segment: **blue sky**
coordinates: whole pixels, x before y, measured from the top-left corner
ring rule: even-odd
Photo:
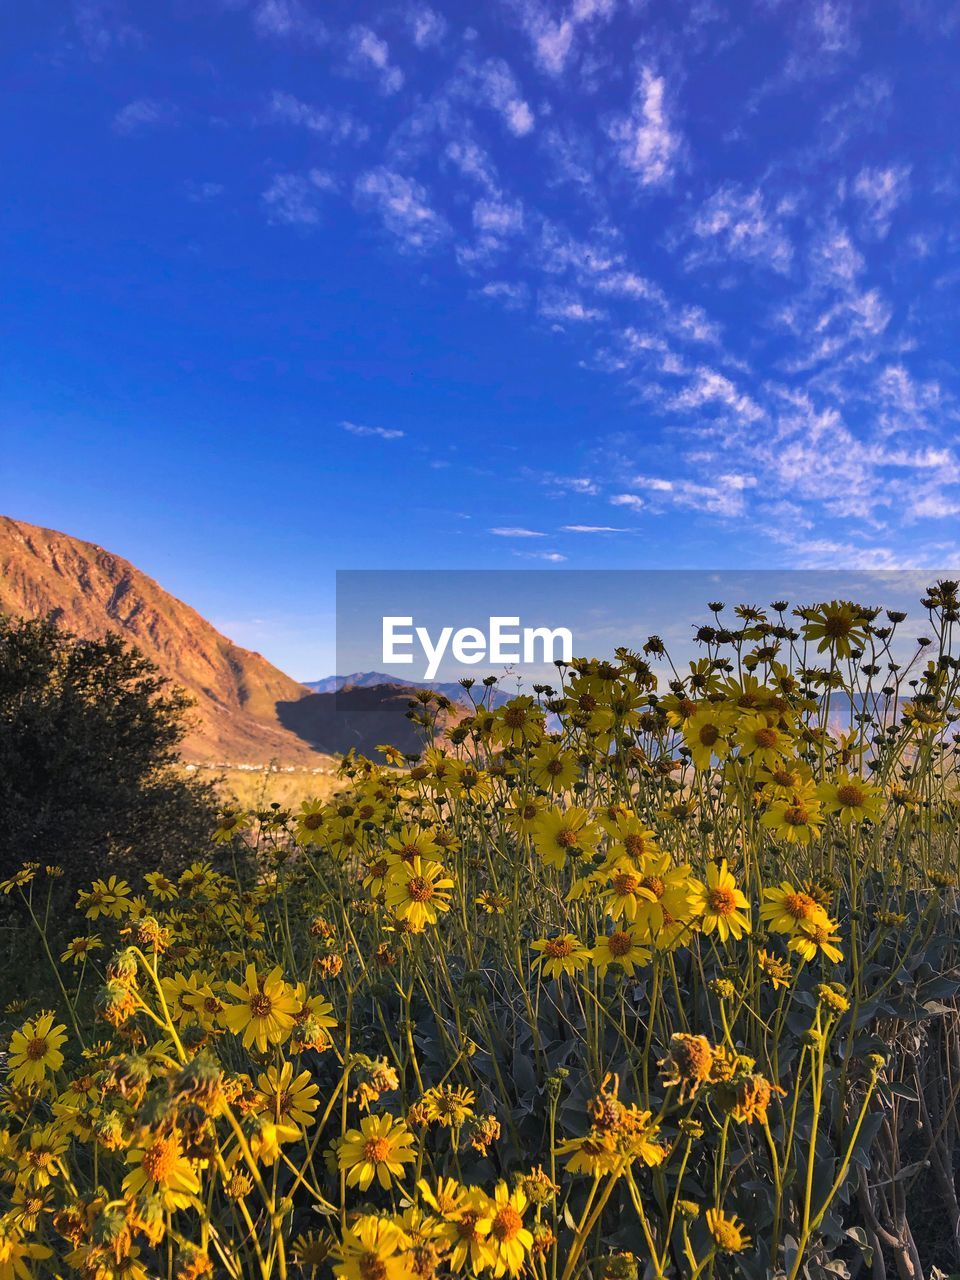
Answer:
[[[960,563],[957,343],[960,5],[942,0],[695,0],[689,4],[636,0],[489,0],[483,4],[323,4],[301,0],[187,0],[161,5],[110,0],[36,1],[0,15],[7,102],[3,135],[4,355],[0,380],[4,512],[91,539],[129,558],[228,632],[304,679],[328,672],[336,568],[927,568]]]

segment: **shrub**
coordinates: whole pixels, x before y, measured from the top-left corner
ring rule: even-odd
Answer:
[[[25,860],[56,861],[71,881],[139,860],[151,865],[182,866],[205,839],[216,808],[212,788],[182,777],[176,769],[177,750],[183,736],[189,700],[181,690],[171,690],[151,662],[113,633],[100,641],[81,641],[59,628],[53,619],[17,620],[0,616],[0,869],[7,876]]]

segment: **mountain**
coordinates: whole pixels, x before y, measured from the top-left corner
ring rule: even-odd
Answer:
[[[345,676],[329,676],[320,680],[303,682],[307,688],[321,694],[340,692],[345,689],[368,688],[379,686],[397,686],[407,689],[430,689],[471,710],[472,706],[470,695],[459,683],[400,681],[396,677],[379,672],[358,672]],[[515,695],[494,687],[487,704],[498,708]],[[471,691],[478,702],[487,692],[479,680]]]
[[[262,656],[232,643],[191,607],[177,599],[127,561],[88,541],[0,516],[0,612],[37,618],[51,613],[64,628],[84,638],[99,638],[111,630],[122,634],[156,664],[162,674],[188,691],[197,702],[191,713],[193,725],[183,745],[184,758],[200,762],[264,763],[275,757],[288,764],[317,762],[315,749],[282,723],[276,709],[309,695],[305,687],[273,666]]]
[[[311,694],[294,702],[278,704],[278,713],[283,724],[310,742],[321,752],[344,752],[351,748],[375,761],[381,758],[376,749],[382,744],[389,744],[408,754],[421,752],[423,745],[422,732],[405,716],[417,691],[415,687],[400,685],[384,675],[384,682],[365,686],[351,685]],[[431,713],[436,716],[437,735],[465,714],[461,703],[454,703],[449,710]]]
[[[129,562],[99,546],[56,531],[0,516],[0,613],[31,617],[52,615],[62,627],[82,638],[97,639],[112,631],[120,633],[156,664],[160,673],[194,697],[190,729],[182,747],[183,759],[199,763],[265,764],[274,759],[284,765],[330,765],[329,755],[354,749],[373,756],[379,743],[391,743],[408,752],[418,751],[422,742],[405,714],[416,689],[379,675],[363,686],[351,678],[342,689],[317,692],[283,673],[259,654],[236,645],[199,614]],[[459,716],[454,712],[443,715],[439,729]]]

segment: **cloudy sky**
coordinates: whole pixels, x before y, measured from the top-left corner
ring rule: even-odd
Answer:
[[[494,0],[479,4],[332,3],[316,0],[38,0],[0,15],[6,87],[2,415],[4,512],[88,538],[128,557],[233,635],[304,677],[326,674],[336,568],[946,567],[960,563],[958,445],[960,5],[951,0]]]

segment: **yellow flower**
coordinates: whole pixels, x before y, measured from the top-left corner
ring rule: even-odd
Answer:
[[[701,916],[701,927],[706,934],[716,930],[721,940],[725,942],[730,937],[738,939],[751,930],[750,919],[743,912],[749,909],[748,899],[736,886],[734,878],[727,868],[727,863],[724,859],[719,867],[712,862],[707,870],[707,887],[697,884],[691,897],[691,905],[696,914]]]
[[[612,869],[608,883],[601,896],[607,913],[614,921],[623,918],[631,922],[637,919],[638,908],[641,903],[655,903],[656,899],[654,893],[643,884],[640,873],[625,862]]]
[[[818,640],[817,652],[822,653],[828,650],[839,659],[850,659],[854,647],[861,647],[866,641],[867,620],[860,608],[849,602],[833,600],[830,604],[824,603],[816,607],[797,611],[805,620],[802,630],[804,639],[808,641]]]
[[[774,932],[794,935],[799,930],[804,921],[826,921],[826,914],[822,907],[808,894],[783,881],[779,888],[768,888],[763,890],[763,901],[760,908],[760,919]]]
[[[836,814],[844,825],[849,825],[866,820],[879,822],[882,812],[882,795],[878,787],[859,778],[848,774],[838,776],[834,781],[821,783],[816,790],[826,814]]]
[[[217,826],[212,835],[213,842],[219,844],[227,843],[236,837],[250,822],[250,814],[237,810],[226,810],[221,814]]]
[[[733,720],[730,710],[721,703],[703,703],[698,706],[697,710],[685,723],[682,730],[685,743],[690,751],[694,766],[699,770],[706,770],[714,757],[723,760],[730,752],[729,734],[732,728]]]
[[[127,1153],[126,1162],[135,1166],[124,1178],[123,1189],[126,1196],[133,1197],[145,1190],[150,1195],[159,1195],[167,1209],[186,1208],[200,1191],[199,1180],[190,1162],[183,1154],[179,1134],[174,1130],[167,1133],[153,1135],[145,1145],[133,1148]]]
[[[223,1023],[235,1034],[243,1036],[243,1046],[249,1049],[254,1043],[261,1052],[265,1051],[268,1044],[282,1044],[290,1035],[299,1006],[295,996],[283,980],[281,971],[278,966],[264,978],[258,978],[255,965],[251,963],[247,966],[243,985],[232,982],[227,983],[227,991],[238,1000],[240,1004],[225,1006],[220,1016]]]
[[[333,1268],[334,1275],[340,1280],[410,1280],[413,1274],[403,1255],[409,1243],[403,1231],[392,1221],[373,1215],[361,1215],[345,1231],[336,1252],[340,1260]]]
[[[450,1180],[440,1180],[436,1193],[431,1193],[422,1179],[419,1185],[424,1200],[439,1213],[444,1220],[441,1236],[450,1250],[448,1264],[452,1272],[459,1273],[467,1264],[473,1276],[492,1268],[494,1262],[494,1251],[490,1236],[492,1220],[492,1201],[476,1188],[459,1188]]]
[[[463,1086],[442,1085],[426,1090],[420,1102],[427,1120],[438,1124],[442,1127],[460,1128],[473,1113],[473,1105],[476,1096],[474,1091]]]
[[[819,952],[833,963],[841,963],[844,954],[838,945],[840,938],[837,923],[826,917],[801,922],[799,933],[789,941],[788,948],[799,954],[804,961],[813,961]]]
[[[107,880],[99,879],[94,881],[90,890],[81,892],[78,897],[78,906],[84,909],[87,918],[93,920],[101,915],[112,918],[120,918],[129,910],[131,889],[126,881],[112,875]]]
[[[692,883],[689,865],[673,866],[669,854],[660,854],[646,857],[641,865],[641,885],[649,892],[649,900],[638,901],[636,922],[645,926],[656,936],[668,920],[686,922],[691,914],[690,904]]]
[[[198,1023],[211,1027],[213,1016],[221,1011],[221,1006],[206,975],[201,973],[178,973],[161,979],[161,988],[171,1016],[174,1022],[187,1026]]]
[[[259,1076],[257,1083],[259,1091],[258,1105],[260,1110],[267,1113],[277,1122],[288,1121],[299,1127],[301,1131],[311,1125],[315,1118],[313,1114],[319,1106],[317,1095],[319,1090],[308,1071],[304,1070],[294,1077],[292,1064],[285,1060],[279,1070],[274,1065]]]
[[[34,1260],[42,1260],[50,1257],[52,1252],[51,1248],[25,1240],[19,1229],[10,1220],[0,1219],[0,1280],[31,1280],[34,1273],[29,1263]]]
[[[567,933],[553,938],[538,940],[532,943],[532,948],[541,953],[534,961],[534,965],[539,965],[546,976],[552,978],[558,978],[564,973],[571,975],[586,968],[591,958],[591,952],[572,934]]]
[[[610,966],[614,965],[622,969],[629,975],[633,975],[635,967],[648,965],[652,955],[648,947],[642,945],[637,929],[627,928],[596,937],[591,956],[594,964],[600,973],[605,974]]]
[[[422,860],[417,856],[411,865],[403,861],[392,869],[385,887],[385,898],[387,904],[398,918],[406,921],[412,932],[421,932],[427,924],[436,924],[438,913],[448,912],[450,892],[454,883],[440,863]]]
[[[769,768],[775,767],[777,761],[789,753],[791,745],[791,739],[788,733],[778,727],[773,718],[762,714],[746,716],[739,724],[736,735],[736,740],[742,755],[748,757],[756,764]]]
[[[540,745],[534,752],[531,758],[531,776],[536,785],[546,791],[564,792],[570,789],[579,776],[580,766],[577,756],[572,752],[565,750],[556,742],[547,742]]]
[[[590,813],[582,807],[572,806],[566,809],[554,807],[539,815],[532,824],[532,833],[534,845],[544,862],[559,869],[564,866],[568,858],[577,858],[591,854],[600,839],[600,831],[592,822]]]
[[[506,1183],[501,1182],[496,1186],[490,1209],[490,1230],[489,1241],[493,1254],[493,1275],[497,1277],[507,1274],[514,1276],[521,1271],[533,1243],[532,1233],[524,1226],[523,1216],[528,1204],[526,1195],[519,1187],[511,1193]]]
[[[302,803],[300,811],[296,817],[296,837],[299,843],[303,845],[321,844],[324,838],[325,816],[325,807],[319,799],[313,799]]]
[[[544,720],[542,711],[536,706],[532,697],[525,695],[510,700],[503,707],[498,709],[494,716],[493,737],[501,746],[519,748],[529,743],[534,745],[540,742],[544,733]]]
[[[411,1148],[414,1138],[403,1121],[387,1114],[380,1116],[367,1116],[361,1121],[360,1128],[349,1130],[338,1152],[339,1168],[347,1172],[347,1184],[365,1191],[375,1178],[383,1188],[389,1188],[393,1181],[403,1179],[403,1164],[413,1162],[416,1157]]]
[[[172,900],[177,897],[178,893],[177,885],[161,872],[157,871],[146,874],[145,879],[146,883],[154,895],[162,901]]]
[[[60,957],[62,962],[78,964],[82,963],[93,950],[103,947],[99,935],[92,934],[84,936],[75,937],[66,948]]]
[[[818,834],[823,821],[819,803],[810,799],[804,792],[794,792],[791,796],[773,801],[760,819],[761,825],[772,830],[788,843],[809,844]]]
[[[736,1254],[745,1251],[751,1243],[751,1239],[747,1233],[744,1224],[733,1215],[727,1215],[718,1209],[712,1208],[706,1211],[706,1224],[717,1250],[722,1253]]]
[[[25,1022],[21,1028],[13,1032],[9,1045],[9,1057],[7,1065],[11,1079],[15,1085],[36,1085],[42,1082],[48,1070],[52,1072],[58,1070],[63,1064],[63,1054],[60,1050],[67,1038],[65,1024],[53,1025],[54,1013],[46,1013],[33,1020]]]

